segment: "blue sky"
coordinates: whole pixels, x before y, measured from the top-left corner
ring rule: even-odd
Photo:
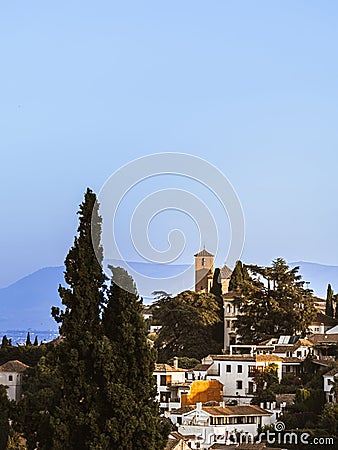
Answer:
[[[75,212],[87,186],[98,192],[111,173],[134,158],[157,152],[184,152],[205,158],[224,172],[235,188],[242,202],[246,223],[246,241],[243,254],[244,261],[266,264],[279,255],[290,261],[301,260],[338,265],[337,208],[338,85],[337,30],[338,5],[330,1],[172,1],[168,2],[148,1],[97,1],[19,2],[14,0],[0,5],[0,41],[1,67],[0,76],[1,221],[0,252],[1,264],[0,287],[41,267],[61,264],[72,242],[77,223]],[[155,241],[161,238],[154,232]]]

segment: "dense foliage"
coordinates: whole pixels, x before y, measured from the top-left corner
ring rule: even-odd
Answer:
[[[155,302],[154,317],[162,326],[155,342],[155,346],[158,351],[158,358],[160,362],[165,362],[174,357],[187,356],[185,357],[200,359],[210,353],[219,353],[223,345],[214,339],[213,333],[215,324],[220,323],[220,307],[214,295],[206,293],[198,293],[190,291],[185,291],[172,298],[165,296],[159,299]]]
[[[58,288],[65,310],[53,309],[52,314],[60,324],[61,338],[46,353],[28,375],[25,386],[25,396],[20,405],[21,411],[17,426],[22,422],[22,429],[27,439],[28,449],[38,448],[44,450],[95,450],[156,450],[165,446],[169,430],[166,422],[160,418],[153,375],[155,356],[147,342],[145,324],[141,313],[142,303],[138,297],[129,276],[121,269],[114,269],[109,292],[106,288],[106,278],[102,270],[102,249],[100,245],[101,225],[95,193],[88,190],[79,211],[80,221],[77,237],[66,258],[65,280],[68,286]],[[128,292],[118,286],[133,286]]]
[[[6,450],[8,441],[9,433],[10,403],[7,396],[6,389],[4,386],[0,385],[0,450]]]
[[[255,343],[273,337],[278,337],[282,335],[304,334],[315,313],[312,291],[304,288],[304,282],[298,273],[299,267],[290,269],[282,258],[277,258],[270,267],[247,266],[250,276],[241,283],[240,288],[241,295],[237,299],[240,311],[237,322],[238,331],[243,343]]]

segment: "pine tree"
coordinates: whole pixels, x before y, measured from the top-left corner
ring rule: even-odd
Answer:
[[[255,343],[265,339],[282,335],[304,334],[314,315],[314,305],[312,291],[304,288],[304,282],[298,273],[299,267],[290,269],[282,258],[277,258],[270,267],[249,266],[251,277],[241,285],[241,297],[239,301],[240,314],[237,320],[237,327],[243,343]]]
[[[28,331],[26,339],[26,346],[30,346],[32,345],[31,342],[30,336],[30,332]]]
[[[34,344],[32,345],[36,346],[40,345],[38,343],[38,337],[36,336],[35,335]]]
[[[333,291],[331,285],[332,284],[328,284],[327,290],[326,303],[325,314],[331,317],[334,317],[333,298]]]

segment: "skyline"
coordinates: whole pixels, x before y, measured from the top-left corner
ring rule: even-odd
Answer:
[[[338,218],[335,196],[338,185],[336,173],[338,136],[337,129],[338,71],[337,52],[338,32],[335,26],[338,8],[335,4],[310,2],[259,3],[259,6],[244,2],[214,2],[208,8],[203,2],[172,2],[168,5],[151,2],[141,5],[134,1],[121,5],[103,1],[92,5],[89,1],[48,5],[37,1],[17,8],[15,2],[1,6],[0,25],[0,46],[4,69],[0,75],[2,91],[0,106],[1,184],[0,196],[3,214],[0,241],[1,268],[0,287],[6,286],[22,277],[43,267],[61,265],[73,241],[77,226],[76,212],[87,186],[98,192],[109,176],[121,166],[144,155],[167,151],[191,154],[205,159],[220,169],[231,182],[243,206],[246,225],[246,235],[242,261],[266,265],[279,255],[289,261],[310,261],[328,265],[338,265],[336,233]],[[160,248],[166,238],[153,229],[153,240]],[[185,219],[173,216],[168,223],[187,227]],[[193,235],[187,247],[187,254],[198,245]],[[147,187],[135,194],[141,196],[147,191]],[[227,224],[221,224],[222,229],[226,236]]]

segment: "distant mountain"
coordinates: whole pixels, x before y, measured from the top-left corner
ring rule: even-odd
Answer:
[[[338,266],[332,266],[309,262],[300,261],[298,262],[293,262],[289,264],[291,267],[300,266],[299,272],[302,276],[303,280],[310,282],[309,286],[314,292],[314,294],[325,299],[326,295],[327,286],[330,282],[334,291],[338,293]]]
[[[21,279],[7,287],[0,289],[0,330],[19,329],[26,330],[29,328],[40,330],[57,330],[58,326],[51,316],[51,306],[57,306],[61,305],[60,299],[58,293],[58,285],[63,282],[63,266],[58,267],[49,267],[41,269]]]
[[[57,330],[58,326],[50,314],[51,306],[61,306],[58,290],[59,284],[64,284],[63,274],[64,266],[43,268],[19,280],[8,287],[0,289],[0,330],[19,329],[26,330],[30,328],[38,330]],[[192,266],[186,265],[169,265],[138,263],[129,263],[132,268],[143,276],[135,279],[139,292],[143,297],[146,304],[152,301],[152,291],[157,290],[164,290],[169,293],[175,294],[186,289],[191,289],[194,275]],[[327,285],[331,283],[334,290],[338,292],[338,267],[300,261],[291,263],[291,267],[300,266],[300,273],[303,279],[310,282],[309,287],[314,290],[315,295],[325,298]],[[174,276],[185,271],[185,275],[181,279]],[[114,261],[110,261],[115,265],[119,265]]]

